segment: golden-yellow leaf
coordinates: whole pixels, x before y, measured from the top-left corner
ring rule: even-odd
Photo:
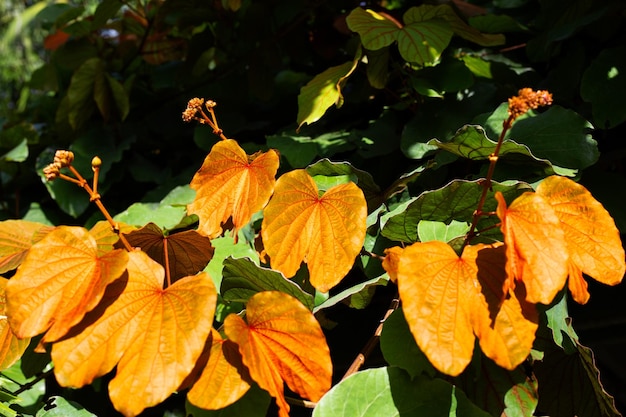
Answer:
[[[100,256],[96,240],[82,227],[59,226],[49,233],[41,240],[32,246],[22,264],[7,285],[7,314],[11,327],[19,338],[35,336],[47,330],[42,342],[51,342],[60,338],[88,312],[98,304],[108,284],[120,276],[125,270],[128,257],[124,250],[114,250]]]
[[[18,339],[11,329],[6,318],[6,303],[5,290],[8,280],[0,276],[0,315],[2,316],[0,319],[0,370],[4,370],[14,364],[22,355],[30,343],[30,338]]]
[[[222,233],[222,225],[231,217],[235,232],[250,221],[253,214],[261,210],[267,203],[272,194],[275,183],[275,177],[279,164],[279,157],[276,151],[272,150],[250,156],[232,139],[217,142],[206,157],[202,166],[195,174],[190,184],[191,188],[196,190],[196,196],[194,200],[187,208],[189,214],[196,214],[199,218],[198,232],[213,239]]]
[[[584,273],[600,282],[610,285],[616,285],[622,281],[625,271],[625,254],[617,227],[614,221],[601,203],[597,201],[585,187],[567,178],[558,176],[550,176],[540,183],[537,189],[537,193],[545,198],[554,209],[561,223],[570,257],[569,262],[569,288],[575,301],[583,304],[587,302],[589,298],[587,284],[582,275]]]
[[[400,298],[402,302],[404,315],[417,344],[436,368],[443,373],[454,376],[459,375],[471,360],[475,341],[473,320],[477,317],[477,313],[472,310],[481,307],[476,302],[478,295],[477,267],[473,258],[459,257],[448,244],[438,241],[418,242],[404,249],[397,266],[397,279]]]
[[[277,182],[274,194],[264,211],[264,218],[262,224],[262,237],[266,253],[269,255],[272,268],[280,271],[288,278],[294,276],[303,261],[307,262],[311,284],[321,292],[327,292],[341,281],[350,270],[363,245],[366,231],[367,204],[362,191],[352,182],[335,186],[326,191],[323,196],[319,197],[317,185],[305,170],[295,170],[281,176]]]
[[[219,333],[212,329],[212,344],[209,359],[200,376],[188,393],[187,398],[191,403],[200,408],[208,410],[217,410],[225,407],[239,400],[250,389],[250,377],[247,369],[243,364],[237,345],[228,339],[222,339]]]
[[[485,245],[481,244],[467,247],[464,253],[464,257],[474,259],[478,269],[478,279],[482,296],[486,302],[489,315],[485,317],[483,308],[474,308],[477,313],[477,326],[474,331],[479,339],[481,350],[498,365],[509,370],[513,370],[527,358],[532,348],[538,326],[538,313],[535,305],[526,301],[525,286],[517,286],[514,291],[505,294],[503,290],[506,277],[505,265],[506,261],[505,248],[502,243],[491,245]]]
[[[569,258],[564,234],[558,217],[551,205],[540,195],[536,193],[527,192],[516,198],[508,208],[503,196],[500,192],[496,192],[495,196],[498,201],[497,214],[502,223],[501,227],[506,247],[506,260],[507,281],[504,288],[515,288],[515,281],[523,281],[527,292],[527,301],[534,303],[550,304],[556,295],[564,287],[568,273],[567,262]]]
[[[331,388],[332,364],[329,350],[323,333],[319,324],[309,309],[292,296],[278,291],[267,291],[257,293],[250,298],[246,307],[247,324],[239,315],[231,314],[225,320],[224,329],[228,338],[238,344],[244,363],[247,367],[252,378],[263,389],[269,392],[277,401],[280,417],[288,417],[290,408],[284,397],[284,382],[293,391],[304,398],[317,401]]]
[[[129,254],[127,273],[110,285],[102,302],[97,308],[86,316],[84,321],[74,328],[66,338],[54,344],[51,352],[57,380],[62,386],[80,387],[109,372],[117,365],[116,375],[109,384],[109,394],[116,409],[126,416],[136,416],[146,408],[161,403],[177,389],[192,370],[203,350],[206,341],[211,331],[217,295],[212,279],[205,273],[183,278],[163,290],[164,269],[140,250]]]
[[[403,250],[401,247],[398,246],[394,247],[388,248],[384,250],[385,256],[382,262],[382,266],[388,274],[392,282],[397,282],[397,275],[398,263]]]
[[[18,267],[21,263],[32,245],[43,238],[43,237],[54,228],[39,223],[21,220],[8,220],[0,222],[0,273],[4,273],[12,270]]]

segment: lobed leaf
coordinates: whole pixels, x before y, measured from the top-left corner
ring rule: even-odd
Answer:
[[[205,159],[203,165],[195,174],[190,184],[191,188],[196,190],[196,196],[194,200],[187,208],[189,214],[197,214],[200,220],[198,232],[211,238],[219,236],[222,231],[221,225],[232,217],[235,233],[242,227],[249,222],[253,214],[261,210],[267,203],[274,189],[275,177],[279,163],[279,156],[274,150],[249,156],[245,152],[233,139],[217,142]]]
[[[106,299],[66,338],[53,345],[52,354],[57,381],[63,386],[80,387],[109,372],[117,365],[117,371],[109,386],[109,394],[116,409],[126,416],[136,416],[146,408],[161,403],[173,393],[190,373],[203,350],[205,342],[211,331],[217,296],[214,284],[206,273],[186,277],[163,289],[164,269],[140,250],[129,254],[127,273],[108,287]]]
[[[13,331],[21,338],[35,336],[47,330],[42,342],[49,342],[57,340],[67,333],[71,327],[81,321],[85,314],[98,304],[104,293],[106,286],[117,278],[124,272],[128,259],[126,251],[119,249],[100,255],[96,240],[86,229],[80,227],[60,226],[49,233],[41,240],[31,247],[25,260],[7,285],[7,315]]]
[[[587,284],[583,277],[583,273],[605,284],[616,285],[622,281],[626,268],[624,251],[618,230],[613,219],[600,202],[594,199],[590,192],[583,186],[567,178],[556,176],[551,176],[542,181],[537,188],[537,193],[545,198],[555,211],[563,230],[569,256],[568,264],[569,274],[568,286],[574,300],[582,304],[586,303],[590,297],[587,288]]]
[[[366,229],[367,207],[363,192],[352,182],[333,187],[319,198],[317,185],[305,170],[295,170],[281,176],[277,182],[274,195],[265,209],[261,232],[265,249],[270,258],[271,267],[280,271],[288,278],[294,276],[303,261],[307,262],[311,284],[321,292],[326,292],[339,283],[350,270],[363,245]]]
[[[506,246],[506,263],[507,281],[505,285],[505,290],[515,287],[515,281],[523,281],[527,294],[527,302],[549,304],[563,287],[566,281],[568,272],[568,253],[565,238],[559,219],[550,204],[539,194],[527,192],[516,198],[508,208],[502,194],[497,191],[495,196],[498,202],[497,215],[502,220],[501,228]]]
[[[283,382],[293,391],[304,398],[317,401],[331,388],[332,366],[329,349],[319,324],[311,312],[297,300],[289,295],[276,291],[267,291],[256,294],[249,299],[246,309],[246,323],[239,315],[232,314],[226,317],[224,327],[226,335],[239,346],[239,350],[253,380],[262,388],[275,398],[279,408],[279,417],[288,417],[290,408],[284,397]]]
[[[10,327],[6,318],[6,296],[5,292],[8,279],[0,277],[0,371],[8,368],[21,358],[22,354],[24,353],[30,342],[30,338],[17,338]]]
[[[39,241],[53,228],[40,223],[21,220],[8,220],[0,222],[0,273],[5,273],[17,268],[23,261],[32,245]]]
[[[213,256],[214,250],[208,237],[201,235],[194,230],[189,230],[164,236],[162,229],[152,222],[142,228],[125,235],[129,243],[134,247],[138,247],[145,252],[154,260],[163,266],[168,265],[170,272],[171,280],[175,281],[183,277],[194,275],[204,269]]]
[[[216,330],[212,328],[212,342],[209,359],[200,376],[188,393],[187,398],[195,406],[208,410],[217,410],[228,406],[239,400],[250,388],[250,378],[247,368],[243,365],[241,355],[236,344],[231,341],[222,338]]]

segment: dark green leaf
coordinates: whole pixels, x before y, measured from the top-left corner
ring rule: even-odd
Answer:
[[[114,17],[124,4],[121,0],[102,0],[98,5],[96,9],[91,24],[93,30],[98,29],[106,25],[109,20]]]
[[[313,297],[311,294],[305,292],[296,284],[290,280],[286,279],[280,272],[258,266],[248,258],[235,259],[229,256],[223,263],[222,279],[220,292],[226,301],[245,302],[252,296],[258,292],[275,290],[283,292],[292,296],[297,299],[308,308],[312,310],[314,306]]]
[[[430,363],[425,355],[418,347],[405,319],[400,307],[385,320],[380,338],[380,347],[385,360],[391,365],[404,369],[413,378],[423,373],[431,377],[435,376],[437,372]]]
[[[369,301],[367,292],[374,290],[376,286],[383,285],[387,285],[389,279],[386,277],[378,277],[362,282],[326,299],[325,301],[315,307],[312,311],[315,313],[323,309],[328,308],[340,302],[347,300],[349,305],[354,308],[364,308]],[[359,300],[352,300],[353,297],[357,297]]]
[[[402,204],[390,212],[381,217],[381,227],[383,236],[395,241],[410,243],[418,241],[417,224],[422,220],[438,221],[448,223],[454,220],[465,222],[471,221],[473,214],[481,195],[483,188],[480,180],[474,181],[454,180],[438,190],[428,191]],[[494,195],[497,191],[502,192],[506,200],[510,201],[524,192],[533,190],[527,183],[515,182],[500,183],[494,182],[486,197],[483,211],[494,211],[497,205]],[[487,218],[479,223],[479,230],[497,221],[492,218]]]
[[[259,388],[257,384],[252,384],[249,390],[237,401],[229,406],[219,410],[207,410],[201,409],[186,401],[185,407],[186,417],[265,417],[271,401],[270,395],[265,391]]]

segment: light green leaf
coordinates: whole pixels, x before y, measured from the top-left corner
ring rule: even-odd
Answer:
[[[229,406],[219,410],[207,410],[201,409],[186,401],[185,408],[185,417],[265,417],[267,414],[267,410],[270,404],[271,398],[267,392],[258,387],[257,383],[253,383],[248,391],[237,401]]]
[[[356,67],[359,59],[355,59],[354,61],[330,68],[317,75],[302,88],[298,97],[298,109],[297,122],[299,130],[305,124],[310,124],[318,121],[331,106],[341,107],[343,101],[343,97],[341,91],[342,84]]]
[[[54,396],[47,399],[44,406],[37,412],[36,417],[98,417],[90,412],[77,403],[70,401],[58,396]]]
[[[442,380],[419,376],[412,379],[403,369],[392,367],[381,367],[358,372],[345,379],[331,389],[318,403],[313,413],[313,417],[420,417],[424,416],[435,417],[487,417],[490,415],[472,404],[463,393],[452,385]]]
[[[401,27],[397,23],[382,15],[372,10],[367,10],[357,7],[346,17],[346,22],[350,30],[359,33],[364,47],[370,50],[378,50],[387,46],[397,40],[397,35]]]
[[[418,237],[421,242],[426,242],[435,240],[445,242],[447,243],[456,238],[465,235],[470,229],[469,223],[453,220],[448,224],[438,221],[420,220],[417,226]]]

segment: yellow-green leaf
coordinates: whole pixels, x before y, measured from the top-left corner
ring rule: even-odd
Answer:
[[[262,224],[262,237],[265,249],[270,258],[271,267],[280,271],[288,278],[294,276],[303,261],[307,262],[311,284],[320,291],[326,292],[339,283],[351,268],[364,243],[366,229],[367,207],[363,192],[352,182],[332,187],[320,197],[316,183],[305,170],[295,170],[281,176],[277,182],[274,194],[264,211],[264,218]]]

